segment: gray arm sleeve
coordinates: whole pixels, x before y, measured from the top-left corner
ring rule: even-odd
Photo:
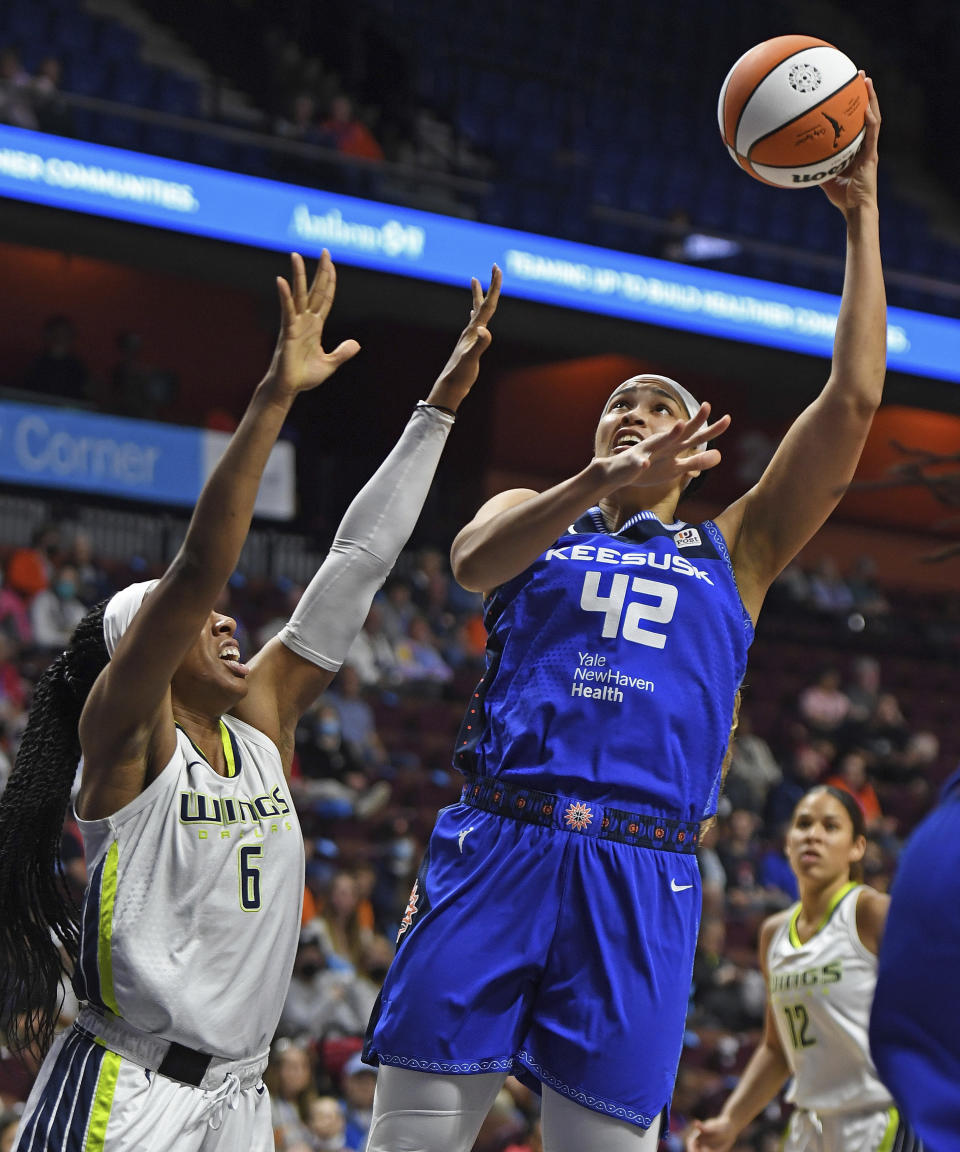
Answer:
[[[279,633],[279,640],[301,657],[327,670],[338,671],[366,617],[374,596],[383,584],[416,525],[454,418],[421,402],[415,410],[393,451],[348,507],[329,552],[304,593],[291,618]]]

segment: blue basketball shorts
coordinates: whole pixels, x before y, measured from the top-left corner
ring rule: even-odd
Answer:
[[[488,779],[481,782],[489,811],[464,801],[441,810],[402,923],[398,948],[368,1030],[365,1059],[427,1072],[466,1074],[500,1071],[541,1083],[591,1109],[646,1128],[670,1103],[681,1050],[701,905],[700,877],[694,849],[698,826],[606,809],[576,799],[508,789],[507,805]],[[540,821],[531,824],[518,806],[540,808]]]
[[[878,977],[871,1017],[870,1034],[871,1054],[880,1076],[924,1145],[934,1152],[960,1147],[960,1001],[955,992],[960,966],[960,842],[957,831],[960,814],[960,789],[955,786],[941,804],[914,830],[899,861],[891,892],[891,901],[878,961]]]

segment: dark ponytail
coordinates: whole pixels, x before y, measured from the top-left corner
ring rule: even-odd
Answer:
[[[79,622],[65,651],[59,655],[37,680],[27,723],[12,772],[0,802],[0,1026],[13,1047],[36,1045],[45,1051],[52,1040],[60,1006],[60,983],[63,967],[57,940],[64,946],[72,967],[77,963],[79,942],[79,910],[66,885],[60,854],[62,829],[81,752],[78,733],[79,717],[91,687],[108,659],[103,633],[104,600]]]

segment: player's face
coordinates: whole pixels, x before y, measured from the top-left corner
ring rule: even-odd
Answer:
[[[597,429],[595,440],[595,455],[605,456],[625,451],[633,444],[654,434],[665,432],[678,423],[687,419],[686,408],[680,399],[665,385],[654,381],[645,382],[641,380],[627,382],[616,389],[607,401]]]
[[[189,699],[199,691],[210,689],[220,695],[226,693],[240,700],[246,693],[246,679],[249,670],[240,660],[239,647],[235,638],[236,621],[222,613],[211,611],[195,642],[181,662],[173,679],[174,688],[182,691],[185,699]]]
[[[864,836],[855,836],[850,816],[842,803],[828,792],[815,789],[802,799],[796,809],[786,837],[786,854],[792,869],[799,879],[809,878],[827,882],[842,876],[849,876],[850,865],[862,859],[867,845]]]

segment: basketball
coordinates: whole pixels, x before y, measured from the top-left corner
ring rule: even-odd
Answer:
[[[868,99],[866,85],[855,64],[846,55],[824,40],[802,35],[785,35],[759,43],[739,58],[724,79],[718,102],[719,129],[732,158],[750,175],[767,184],[785,188],[807,188],[839,175],[854,157],[863,140]]]

